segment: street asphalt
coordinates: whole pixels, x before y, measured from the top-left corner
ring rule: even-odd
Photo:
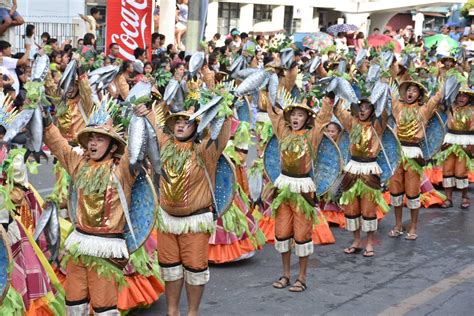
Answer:
[[[302,293],[291,293],[286,289],[276,290],[270,285],[282,274],[280,257],[272,245],[268,245],[253,257],[244,261],[222,265],[211,265],[211,279],[206,288],[201,306],[201,315],[405,315],[474,315],[474,210],[460,210],[460,193],[455,193],[453,208],[447,210],[439,208],[421,209],[417,241],[407,241],[403,237],[389,238],[387,234],[394,224],[393,212],[388,213],[380,223],[376,234],[375,257],[366,259],[361,255],[346,255],[341,250],[351,243],[351,234],[337,227],[331,227],[336,239],[336,244],[315,247],[315,253],[310,257],[307,280],[308,289]],[[40,174],[31,176],[30,180],[43,196],[50,192],[54,183],[50,163],[40,168]],[[162,296],[150,309],[131,312],[131,315],[166,315],[166,297]],[[183,291],[181,306],[182,315],[186,315],[186,296]],[[292,256],[292,270],[296,276],[298,268],[297,258]],[[404,215],[404,226],[408,227],[410,214],[406,209]],[[471,203],[474,192],[472,184],[470,189]]]

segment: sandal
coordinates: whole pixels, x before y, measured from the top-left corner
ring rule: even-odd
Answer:
[[[273,282],[273,287],[279,289],[283,289],[289,286],[290,284],[290,280],[288,277],[284,276],[283,276],[278,279],[278,281]]]
[[[447,199],[441,206],[441,208],[445,209],[453,207],[453,204],[451,200]]]
[[[412,233],[407,233],[405,237],[406,240],[416,240],[418,236],[416,235],[418,234]]]
[[[369,250],[365,249],[363,255],[365,257],[373,257],[374,255],[374,250]]]
[[[289,289],[290,292],[301,292],[305,291],[307,287],[306,284],[298,279],[295,282]]]
[[[351,246],[349,247],[344,249],[344,253],[347,254],[356,254],[360,253],[363,249],[364,248],[353,247],[355,246]]]
[[[401,230],[392,229],[388,234],[389,237],[395,238],[400,236],[404,234],[403,229]]]
[[[468,209],[470,206],[470,202],[468,198],[464,198],[463,197],[462,202],[460,206],[461,209]]]

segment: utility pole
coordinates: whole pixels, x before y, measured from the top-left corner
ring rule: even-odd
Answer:
[[[201,35],[201,31],[202,27],[201,24],[203,19],[202,16],[203,12],[201,12],[202,2],[206,1],[208,0],[189,0],[188,6],[189,10],[187,25],[187,29],[185,38],[186,38],[185,46],[187,54],[191,54],[199,50],[200,41],[202,40]]]

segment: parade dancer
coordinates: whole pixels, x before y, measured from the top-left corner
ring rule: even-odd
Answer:
[[[472,166],[472,157],[474,145],[474,112],[472,105],[474,95],[474,91],[465,85],[460,89],[455,101],[455,103],[451,109],[447,111],[448,118],[447,125],[448,131],[445,136],[444,143],[447,148],[439,154],[439,160],[443,165],[443,185],[447,198],[442,207],[449,208],[453,206],[452,199],[453,189],[456,188],[462,192],[462,201],[460,206],[463,210],[469,208],[470,202],[468,195],[468,188],[469,184],[468,177],[468,173]]]
[[[74,229],[66,239],[64,244],[67,254],[63,259],[63,263],[66,267],[66,303],[69,315],[84,315],[89,313],[89,302],[96,315],[118,315],[117,304],[118,284],[123,282],[123,274],[121,269],[127,262],[129,255],[123,235],[125,225],[124,204],[129,202],[134,176],[130,173],[128,155],[125,150],[126,144],[113,125],[104,101],[91,116],[88,126],[80,131],[77,136],[78,143],[86,150],[87,154],[83,155],[77,152],[69,145],[68,140],[61,135],[59,129],[53,124],[49,115],[44,116],[44,141],[71,177],[77,196]],[[145,115],[148,111],[142,106],[135,109],[137,115]]]
[[[422,84],[416,81],[410,80],[401,83],[399,87],[399,99],[393,98],[393,115],[396,122],[398,139],[400,140],[402,147],[402,162],[390,180],[390,192],[395,212],[395,218],[396,222],[395,227],[387,234],[391,237],[397,237],[403,235],[402,217],[404,197],[406,194],[407,202],[407,206],[411,212],[411,223],[407,233],[404,239],[411,240],[415,240],[419,236],[416,234],[420,202],[420,196],[421,176],[423,172],[422,166],[424,165],[423,155],[420,147],[420,143],[426,136],[424,131],[430,118],[434,115],[437,107],[441,100],[444,85],[440,85],[436,94],[425,103],[428,97],[426,89]]]
[[[374,106],[368,99],[363,97],[358,103],[358,114],[355,118],[339,104],[335,108],[335,115],[350,134],[350,149],[351,159],[345,167],[345,174],[341,184],[343,191],[340,202],[344,209],[346,230],[353,232],[354,239],[351,245],[343,250],[347,254],[355,254],[362,251],[361,232],[367,232],[367,242],[363,253],[364,257],[374,257],[373,240],[374,232],[378,229],[377,212],[379,206],[383,212],[388,212],[389,208],[382,196],[380,178],[382,171],[376,160],[382,146],[381,141],[387,122],[387,117],[384,111],[381,117],[373,122],[374,112]]]
[[[167,133],[157,130],[163,168],[168,177],[168,181],[160,177],[160,222],[158,236],[158,253],[165,289],[168,315],[179,315],[179,305],[182,288],[185,282],[188,301],[188,315],[197,315],[205,285],[209,282],[208,255],[208,245],[210,234],[214,231],[212,187],[214,182],[218,159],[222,153],[230,137],[230,120],[227,118],[217,139],[217,145],[212,144],[207,148],[207,139],[197,142],[197,126],[196,121],[188,121],[193,111],[181,111],[167,117],[165,127]]]
[[[276,108],[269,109],[268,114],[272,122],[274,132],[280,143],[282,170],[275,183],[278,193],[271,204],[275,215],[275,248],[282,255],[283,275],[280,279],[273,283],[273,287],[282,289],[290,285],[290,271],[291,249],[293,241],[295,242],[295,253],[299,258],[299,272],[296,280],[289,290],[295,292],[301,292],[306,290],[306,273],[309,255],[313,254],[314,248],[312,238],[313,223],[316,221],[315,196],[316,187],[310,175],[313,160],[322,137],[324,124],[330,121],[332,114],[332,100],[326,97],[323,102],[323,107],[317,115],[306,104],[294,103],[290,104],[283,110]]]

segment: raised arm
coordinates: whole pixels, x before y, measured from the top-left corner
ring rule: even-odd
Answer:
[[[231,121],[231,117],[226,118],[219,135],[217,139],[217,146],[213,145],[209,146],[208,145],[209,136],[200,144],[200,150],[202,157],[210,156],[213,157],[216,162],[217,160],[224,150],[230,138]]]
[[[426,123],[432,117],[434,113],[437,109],[442,99],[443,95],[444,87],[444,82],[443,84],[439,84],[437,93],[432,97],[429,100],[426,104],[426,105],[422,106],[420,110],[420,113]]]
[[[283,110],[280,109],[276,107],[271,107],[267,109],[267,112],[272,124],[274,134],[276,135],[278,139],[281,139],[288,130],[288,127],[284,119]]]
[[[344,129],[350,132],[352,128],[352,120],[353,120],[352,116],[350,112],[342,108],[342,103],[338,102],[334,108],[334,113],[335,115],[341,123],[343,125]]]
[[[45,127],[44,134],[44,142],[48,147],[53,155],[57,158],[61,165],[64,167],[68,174],[72,176],[77,170],[80,164],[83,159],[83,156],[77,152],[70,146],[68,142],[61,134],[58,129],[54,124],[50,123],[49,125]]]
[[[94,105],[94,103],[92,99],[92,92],[87,75],[81,66],[78,70],[79,78],[78,83],[79,93],[82,105],[83,108],[88,118],[92,112]]]
[[[334,101],[335,100],[328,97],[324,97],[323,102],[321,109],[317,114],[315,122],[315,126],[318,130],[319,129],[321,128],[331,120],[333,113],[333,109]]]

